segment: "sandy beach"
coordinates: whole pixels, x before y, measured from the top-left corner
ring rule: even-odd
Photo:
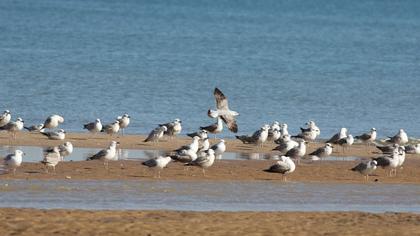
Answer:
[[[105,169],[101,161],[82,161],[60,162],[55,173],[45,173],[44,166],[40,163],[23,163],[15,175],[9,174],[1,175],[0,179],[105,179],[154,179],[155,173],[142,165],[140,161],[128,160],[110,162],[109,172]],[[267,173],[263,171],[276,161],[273,160],[218,160],[212,167],[208,169],[204,177],[200,168],[194,167],[187,169],[180,163],[173,162],[161,172],[161,180],[185,180],[198,181],[207,180],[228,181],[232,180],[245,181],[263,180],[268,181],[281,181],[281,174]],[[306,182],[361,182],[364,178],[359,174],[349,170],[356,165],[359,161],[319,161],[315,162],[305,161],[299,165],[294,173],[289,176],[289,181]],[[387,170],[379,169],[370,177],[369,182],[394,183],[420,183],[420,158],[416,155],[407,155],[407,159],[403,169],[399,170],[397,176],[392,178],[387,176]],[[129,135],[113,138],[121,143],[121,148],[142,149],[158,149],[170,151],[191,141],[189,137],[183,137],[172,140],[168,140],[154,144],[142,142],[144,136]],[[111,140],[109,136],[99,135],[93,138],[90,134],[71,133],[66,140],[72,142],[75,147],[106,147]],[[20,133],[18,138],[13,142],[17,145],[42,146],[50,146],[62,143],[62,141],[48,140],[39,134],[25,133]],[[235,140],[227,140],[227,151],[248,153],[257,152],[269,152],[276,145],[272,143],[266,144],[264,148],[260,148],[253,145],[245,145]],[[365,145],[354,145],[343,154],[341,147],[336,148],[334,156],[349,156],[372,157],[378,154],[372,147],[368,151]],[[308,145],[310,151],[322,145],[322,143],[312,143]],[[0,138],[0,145],[10,141],[4,134]]]
[[[177,211],[117,211],[55,210],[0,208],[0,224],[2,235],[42,235],[49,234],[72,235],[210,235],[362,235],[418,235],[420,231],[420,215],[408,213],[385,213],[379,214],[355,212],[199,212]],[[68,161],[59,163],[55,173],[46,173],[42,163],[23,163],[15,175],[9,173],[0,176],[0,180],[26,179],[31,180],[102,180],[205,181],[258,181],[262,184],[266,181],[282,181],[282,175],[267,173],[263,171],[276,161],[272,160],[219,160],[203,174],[200,168],[194,167],[187,169],[182,164],[174,162],[162,171],[160,179],[155,177],[156,173],[144,166],[138,160],[121,160],[110,163],[110,169],[106,170],[101,161]],[[316,162],[304,161],[297,168],[295,172],[288,177],[289,182],[321,183],[363,183],[363,176],[349,170],[359,161],[320,161]],[[387,183],[420,184],[420,158],[416,155],[408,155],[404,168],[399,170],[396,177],[387,177],[387,170],[379,169],[369,179],[369,185]],[[144,136],[134,135],[112,138],[121,142],[121,148],[134,149],[156,149],[170,151],[191,140],[187,136],[154,144],[144,143]],[[89,134],[72,133],[67,135],[66,141],[71,141],[75,147],[89,147],[102,148],[107,146],[111,138],[105,135],[93,136]],[[20,133],[17,139],[13,141],[13,145],[39,146],[43,147],[56,145],[63,142],[49,140],[38,134],[30,133]],[[268,153],[276,145],[271,143],[262,148],[251,145],[245,145],[236,140],[226,140],[229,152],[241,152],[246,153],[261,152]],[[335,151],[334,156],[358,156],[367,158],[379,155],[373,147],[367,149],[365,145],[356,144],[344,153],[339,146]],[[8,134],[0,133],[0,145],[9,145]],[[310,143],[308,152],[324,144]]]
[[[398,235],[419,235],[420,229],[420,215],[404,213],[394,213],[376,214],[353,212],[334,213],[328,212],[310,212],[306,213],[298,212],[188,212],[166,211],[96,211],[16,209],[2,208],[0,212],[0,224],[2,235],[45,235],[49,234],[70,235],[195,235],[199,234],[204,235]]]

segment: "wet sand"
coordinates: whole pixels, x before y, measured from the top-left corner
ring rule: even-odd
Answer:
[[[135,235],[264,235],[420,235],[420,215],[404,213],[394,213],[376,214],[353,212],[334,213],[330,212],[310,212],[306,213],[298,212],[189,212],[167,211],[98,211],[64,210],[6,209],[0,209],[0,226],[2,235]]]
[[[129,149],[155,149],[171,151],[181,146],[191,142],[191,138],[187,136],[180,136],[173,139],[169,139],[166,137],[158,143],[142,142],[147,136],[139,135],[111,136],[104,134],[74,133],[67,133],[65,141],[50,140],[46,137],[38,133],[21,132],[17,134],[16,140],[11,140],[6,132],[0,132],[0,145],[33,146],[51,146],[60,144],[66,141],[70,141],[76,147],[104,148],[108,146],[111,140],[115,140],[120,142],[120,148]],[[263,148],[257,146],[252,144],[242,144],[240,140],[226,139],[227,152],[257,153],[269,153],[277,145],[273,142],[269,142],[265,143]],[[378,150],[374,147],[367,148],[365,145],[357,144],[343,152],[341,147],[337,146],[334,152],[334,156],[346,156],[373,157]],[[307,153],[308,153],[325,144],[318,142],[316,143],[309,143],[308,146]],[[219,141],[211,138],[208,140],[213,144]]]
[[[45,173],[44,166],[40,163],[23,163],[15,175],[9,173],[0,175],[0,179],[95,179],[128,179],[132,180],[151,179],[156,179],[156,173],[141,165],[140,161],[127,160],[110,162],[110,169],[106,171],[102,161],[76,161],[59,163],[56,169],[56,173]],[[207,170],[205,177],[200,168],[192,167],[188,169],[180,163],[173,162],[161,172],[161,180],[182,180],[201,181],[205,180],[220,181],[281,181],[282,177],[280,174],[263,172],[276,161],[270,160],[217,160],[215,164]],[[363,176],[350,170],[359,161],[326,161],[310,162],[306,161],[297,166],[296,171],[288,177],[288,181],[305,182],[363,182]],[[379,169],[369,178],[369,182],[392,183],[420,183],[420,158],[416,155],[408,155],[403,169],[399,169],[396,177],[387,177],[387,170]],[[122,148],[157,149],[172,150],[181,145],[189,142],[190,138],[182,138],[166,141],[156,144],[142,143],[143,136],[123,136],[115,139],[120,140]],[[77,147],[104,147],[108,145],[110,139],[105,135],[99,135],[95,138],[89,138],[90,134],[69,134],[67,140],[71,141]],[[54,141],[46,139],[39,134],[21,133],[15,142],[18,145],[50,146],[62,143],[62,141]],[[249,152],[269,152],[275,144],[266,145],[263,149],[250,145],[244,145],[235,140],[227,140],[228,151]],[[343,154],[341,148],[336,148],[339,152],[333,154],[337,156],[343,155],[372,157],[378,154],[372,153],[373,147],[368,155],[365,145],[355,145]],[[4,134],[0,139],[0,144],[10,141]],[[309,151],[323,144],[315,143],[310,146]]]

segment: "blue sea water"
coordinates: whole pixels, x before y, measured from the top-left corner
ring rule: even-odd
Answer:
[[[99,118],[106,122],[112,121],[116,116],[128,112],[133,118],[127,133],[146,133],[159,123],[181,118],[186,132],[195,130],[201,125],[207,125],[213,122],[206,114],[207,109],[214,106],[212,91],[217,86],[229,97],[231,108],[239,112],[238,122],[240,133],[249,133],[274,120],[288,123],[292,133],[311,118],[321,127],[321,137],[329,137],[341,127],[349,128],[350,133],[357,134],[376,126],[380,136],[394,135],[400,127],[406,129],[410,136],[420,137],[419,119],[420,115],[420,1],[412,0],[403,1],[379,0],[363,1],[325,0],[315,1],[295,0],[239,1],[217,0],[142,1],[78,0],[1,0],[0,8],[0,110],[10,109],[15,117],[22,116],[27,124],[41,123],[48,114],[59,113],[66,118],[63,128],[72,131],[81,131],[81,124]],[[234,135],[225,131],[223,135],[229,137]]]

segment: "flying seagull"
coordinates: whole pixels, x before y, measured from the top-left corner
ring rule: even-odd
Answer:
[[[239,115],[239,113],[235,111],[230,110],[228,106],[228,101],[225,95],[217,88],[216,89],[215,87],[214,94],[216,101],[216,110],[209,109],[208,112],[208,116],[213,118],[220,117],[224,121],[228,128],[230,130],[235,133],[236,133],[238,132],[238,128],[235,117]]]

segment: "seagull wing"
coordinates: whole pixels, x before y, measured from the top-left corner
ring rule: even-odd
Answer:
[[[237,126],[236,119],[235,120],[234,116],[228,115],[225,115],[221,116],[221,118],[227,126],[229,130],[235,133],[239,132],[238,131],[238,124]]]
[[[215,88],[214,93],[214,94],[216,101],[216,105],[217,109],[229,109],[228,107],[228,103],[227,99],[223,93],[217,88]]]

